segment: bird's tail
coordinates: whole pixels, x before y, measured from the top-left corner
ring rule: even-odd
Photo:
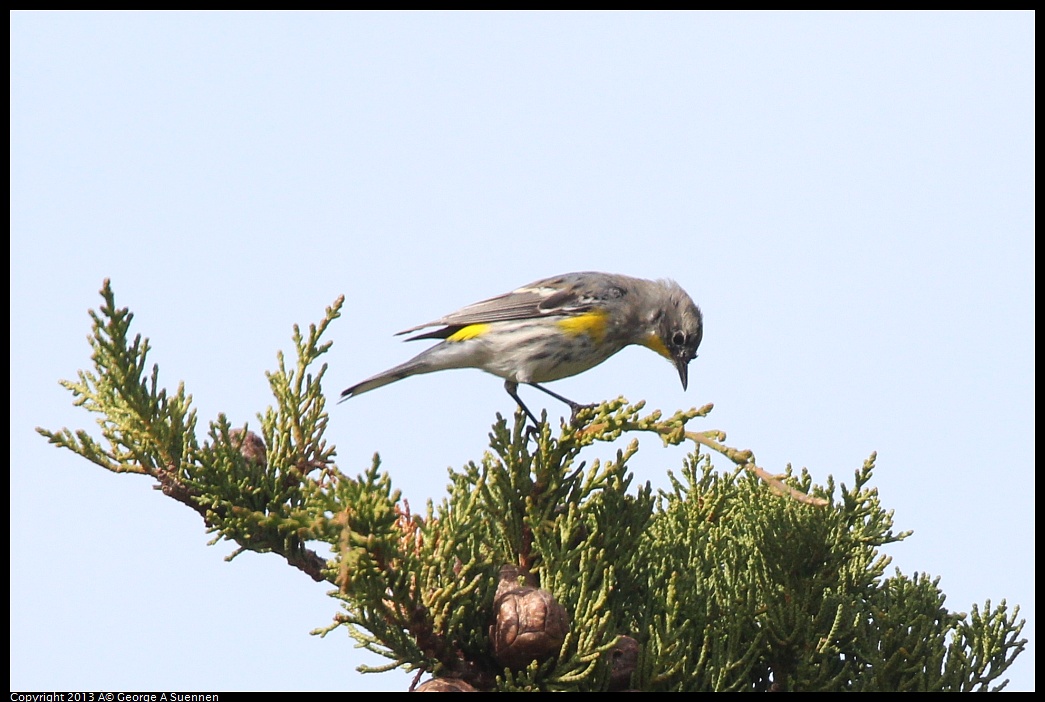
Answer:
[[[446,368],[443,364],[433,363],[430,357],[430,353],[436,346],[408,361],[364,380],[344,390],[341,394],[340,402],[352,397],[414,375],[432,372]]]

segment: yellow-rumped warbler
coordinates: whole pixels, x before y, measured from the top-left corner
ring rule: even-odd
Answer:
[[[703,334],[701,311],[678,284],[669,280],[654,281],[598,272],[576,272],[540,280],[508,293],[465,307],[442,318],[399,332],[403,335],[429,327],[442,328],[411,337],[407,340],[438,339],[442,341],[408,361],[343,390],[342,400],[417,374],[457,368],[478,368],[505,379],[505,389],[536,425],[537,420],[517,395],[518,383],[529,384],[568,404],[574,413],[582,406],[537,384],[576,375],[599,364],[630,344],[644,345],[672,362],[679,374],[684,390],[688,384],[688,364],[695,356]]]

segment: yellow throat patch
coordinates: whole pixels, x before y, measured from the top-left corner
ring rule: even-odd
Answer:
[[[643,345],[658,353],[669,360],[673,360],[671,354],[659,336],[655,334],[651,334],[643,341]]]

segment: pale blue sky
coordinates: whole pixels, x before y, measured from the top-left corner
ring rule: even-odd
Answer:
[[[1034,15],[1030,13],[895,14],[167,13],[18,13],[11,14],[11,689],[405,689],[406,675],[359,676],[354,667],[384,661],[356,650],[347,636],[312,637],[339,609],[326,590],[272,556],[247,554],[227,565],[228,543],[210,548],[198,515],[151,490],[148,479],[113,475],[45,444],[32,427],[93,427],[57,383],[89,364],[88,316],[104,277],[136,315],[135,330],[151,338],[165,385],[185,381],[204,422],[222,411],[241,424],[270,402],[264,373],[290,345],[291,324],[315,322],[339,294],[348,297],[343,316],[330,331],[328,396],[419,351],[392,333],[544,276],[579,269],[675,278],[704,309],[707,330],[685,394],[669,364],[643,349],[629,349],[589,373],[550,386],[582,402],[624,395],[667,411],[713,402],[716,410],[699,428],[720,428],[771,472],[806,465],[820,484],[831,474],[846,484],[870,452],[879,451],[875,486],[909,540],[886,550],[903,572],[939,575],[950,609],[965,611],[987,599],[1021,605],[1031,645],[1008,674],[1014,690],[1034,689]],[[342,471],[360,473],[375,451],[415,509],[444,494],[447,468],[480,458],[494,414],[514,409],[499,380],[476,370],[416,377],[329,408]],[[659,487],[685,453],[648,438],[632,467]],[[563,409],[534,391],[531,408]]]

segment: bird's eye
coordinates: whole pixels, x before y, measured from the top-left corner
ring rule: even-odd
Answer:
[[[686,339],[686,335],[683,331],[677,330],[672,333],[671,341],[674,346],[680,347],[685,345]]]

